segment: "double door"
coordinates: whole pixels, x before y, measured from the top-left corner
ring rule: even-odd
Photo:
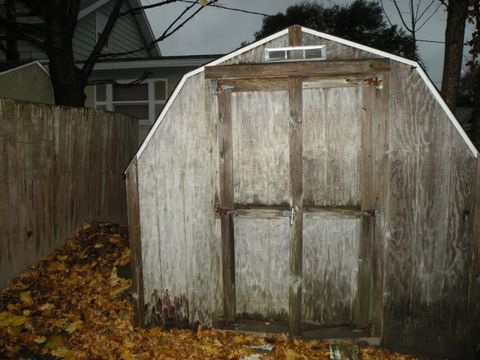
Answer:
[[[364,326],[369,322],[371,282],[368,278],[368,249],[374,235],[375,221],[374,200],[369,196],[372,179],[371,129],[375,109],[369,107],[379,90],[374,86],[366,86],[363,81],[355,86],[327,86],[321,81],[306,82],[300,77],[288,78],[278,89],[249,89],[220,85],[218,94],[219,118],[218,135],[220,151],[220,209],[222,225],[222,238],[225,317],[229,320],[242,319],[273,320],[288,323],[290,332],[299,334],[307,325],[328,326],[346,325]]]

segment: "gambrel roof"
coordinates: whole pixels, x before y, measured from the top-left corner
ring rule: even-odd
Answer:
[[[341,38],[314,30],[306,27],[301,27],[302,33],[308,34],[363,51],[368,52],[378,57],[382,57],[411,66],[418,74],[441,107],[456,130],[475,157],[477,157],[478,152],[457,119],[441,96],[438,90],[419,63],[408,59]],[[179,83],[140,148],[136,155],[135,159],[139,158],[158,127],[167,113],[170,107],[175,100],[187,79],[195,75],[204,71],[206,67],[218,65],[223,63],[273,40],[288,35],[288,28],[276,33],[230,53],[206,65],[186,74]]]

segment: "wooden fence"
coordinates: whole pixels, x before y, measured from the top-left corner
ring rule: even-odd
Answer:
[[[11,279],[28,266],[47,254],[86,221],[103,220],[126,224],[127,220],[125,185],[122,174],[137,149],[138,127],[136,120],[122,115],[82,108],[71,108],[18,102],[0,98],[0,287],[4,287]]]

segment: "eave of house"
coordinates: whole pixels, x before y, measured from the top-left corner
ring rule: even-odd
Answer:
[[[99,70],[113,70],[136,69],[162,68],[183,67],[199,67],[218,58],[223,55],[217,54],[213,55],[209,54],[207,55],[175,56],[138,59],[137,58],[121,59],[117,59],[109,61],[105,61],[97,62],[94,67],[94,71]]]
[[[13,72],[17,71],[23,68],[29,67],[30,66],[35,65],[43,71],[44,71],[49,77],[50,75],[48,71],[38,60],[36,60],[17,66],[13,67],[4,71],[0,72],[0,76]]]
[[[145,11],[141,9],[141,11],[133,15],[138,26],[144,37],[145,45],[149,44],[156,39],[154,35],[147,17]],[[95,11],[99,8],[112,0],[83,0],[80,5],[80,9],[78,19],[80,19]],[[153,48],[149,50],[150,56],[161,56],[161,52],[157,43]],[[140,0],[128,0],[128,5],[132,8],[142,7]]]

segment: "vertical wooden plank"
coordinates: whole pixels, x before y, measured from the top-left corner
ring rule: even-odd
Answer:
[[[127,172],[126,184],[127,188],[128,220],[129,236],[131,255],[132,291],[132,296],[134,305],[135,323],[138,326],[142,326],[145,324],[144,301],[143,276],[143,269],[142,252],[140,218],[140,210],[138,186],[138,178],[137,161],[135,158]]]
[[[302,46],[302,37],[303,35],[301,30],[301,26],[297,25],[292,25],[294,26],[289,27],[288,36],[288,40],[289,46]]]
[[[234,197],[233,180],[233,158],[232,135],[231,106],[231,90],[224,90],[218,94],[219,119],[217,132],[219,151],[220,200],[222,252],[223,303],[224,309],[224,320],[228,322],[235,320],[235,276],[233,219],[229,210],[233,208]]]
[[[478,320],[480,317],[480,158],[477,156],[476,165],[476,177],[473,197],[474,202],[472,207],[473,211],[471,223],[471,260],[469,275],[469,300],[467,312],[469,314],[468,323],[469,329],[467,339],[467,344],[466,348],[467,358],[474,358],[474,355],[480,345],[478,337],[474,334],[480,334],[480,324]]]
[[[293,77],[289,79],[289,100],[291,120],[290,121],[290,168],[291,206],[296,213],[291,228],[290,253],[290,265],[291,281],[289,291],[289,331],[291,336],[300,333],[301,318],[302,288],[302,272],[303,234],[303,138],[302,115],[302,77]]]
[[[360,166],[361,170],[360,183],[360,199],[361,209],[364,213],[362,220],[359,250],[358,267],[358,288],[355,315],[355,323],[357,328],[364,328],[368,326],[369,322],[369,313],[371,293],[371,261],[373,245],[375,222],[375,217],[369,215],[374,208],[373,163],[373,123],[378,111],[376,107],[374,88],[370,87],[364,87],[362,97],[363,101],[362,112],[362,128],[361,157]]]
[[[386,214],[388,198],[389,178],[389,155],[388,131],[390,114],[390,73],[386,71],[383,75],[383,89],[379,89],[375,90],[375,111],[376,115],[373,119],[373,131],[372,135],[373,157],[373,177],[374,207],[380,211],[375,219],[375,225],[372,250],[371,267],[371,276],[370,321],[373,326],[372,335],[379,336],[382,334],[383,318],[383,296],[384,288],[383,284],[384,266],[384,255],[386,231]]]
[[[288,81],[290,116],[290,140],[289,144],[290,156],[290,180],[291,206],[296,212],[291,228],[289,261],[291,278],[289,289],[289,335],[293,336],[300,333],[301,329],[302,280],[303,229],[303,131],[302,122],[303,118],[302,81],[302,77],[291,77]],[[288,36],[289,46],[302,46],[302,32],[300,26],[295,25],[289,28]]]

